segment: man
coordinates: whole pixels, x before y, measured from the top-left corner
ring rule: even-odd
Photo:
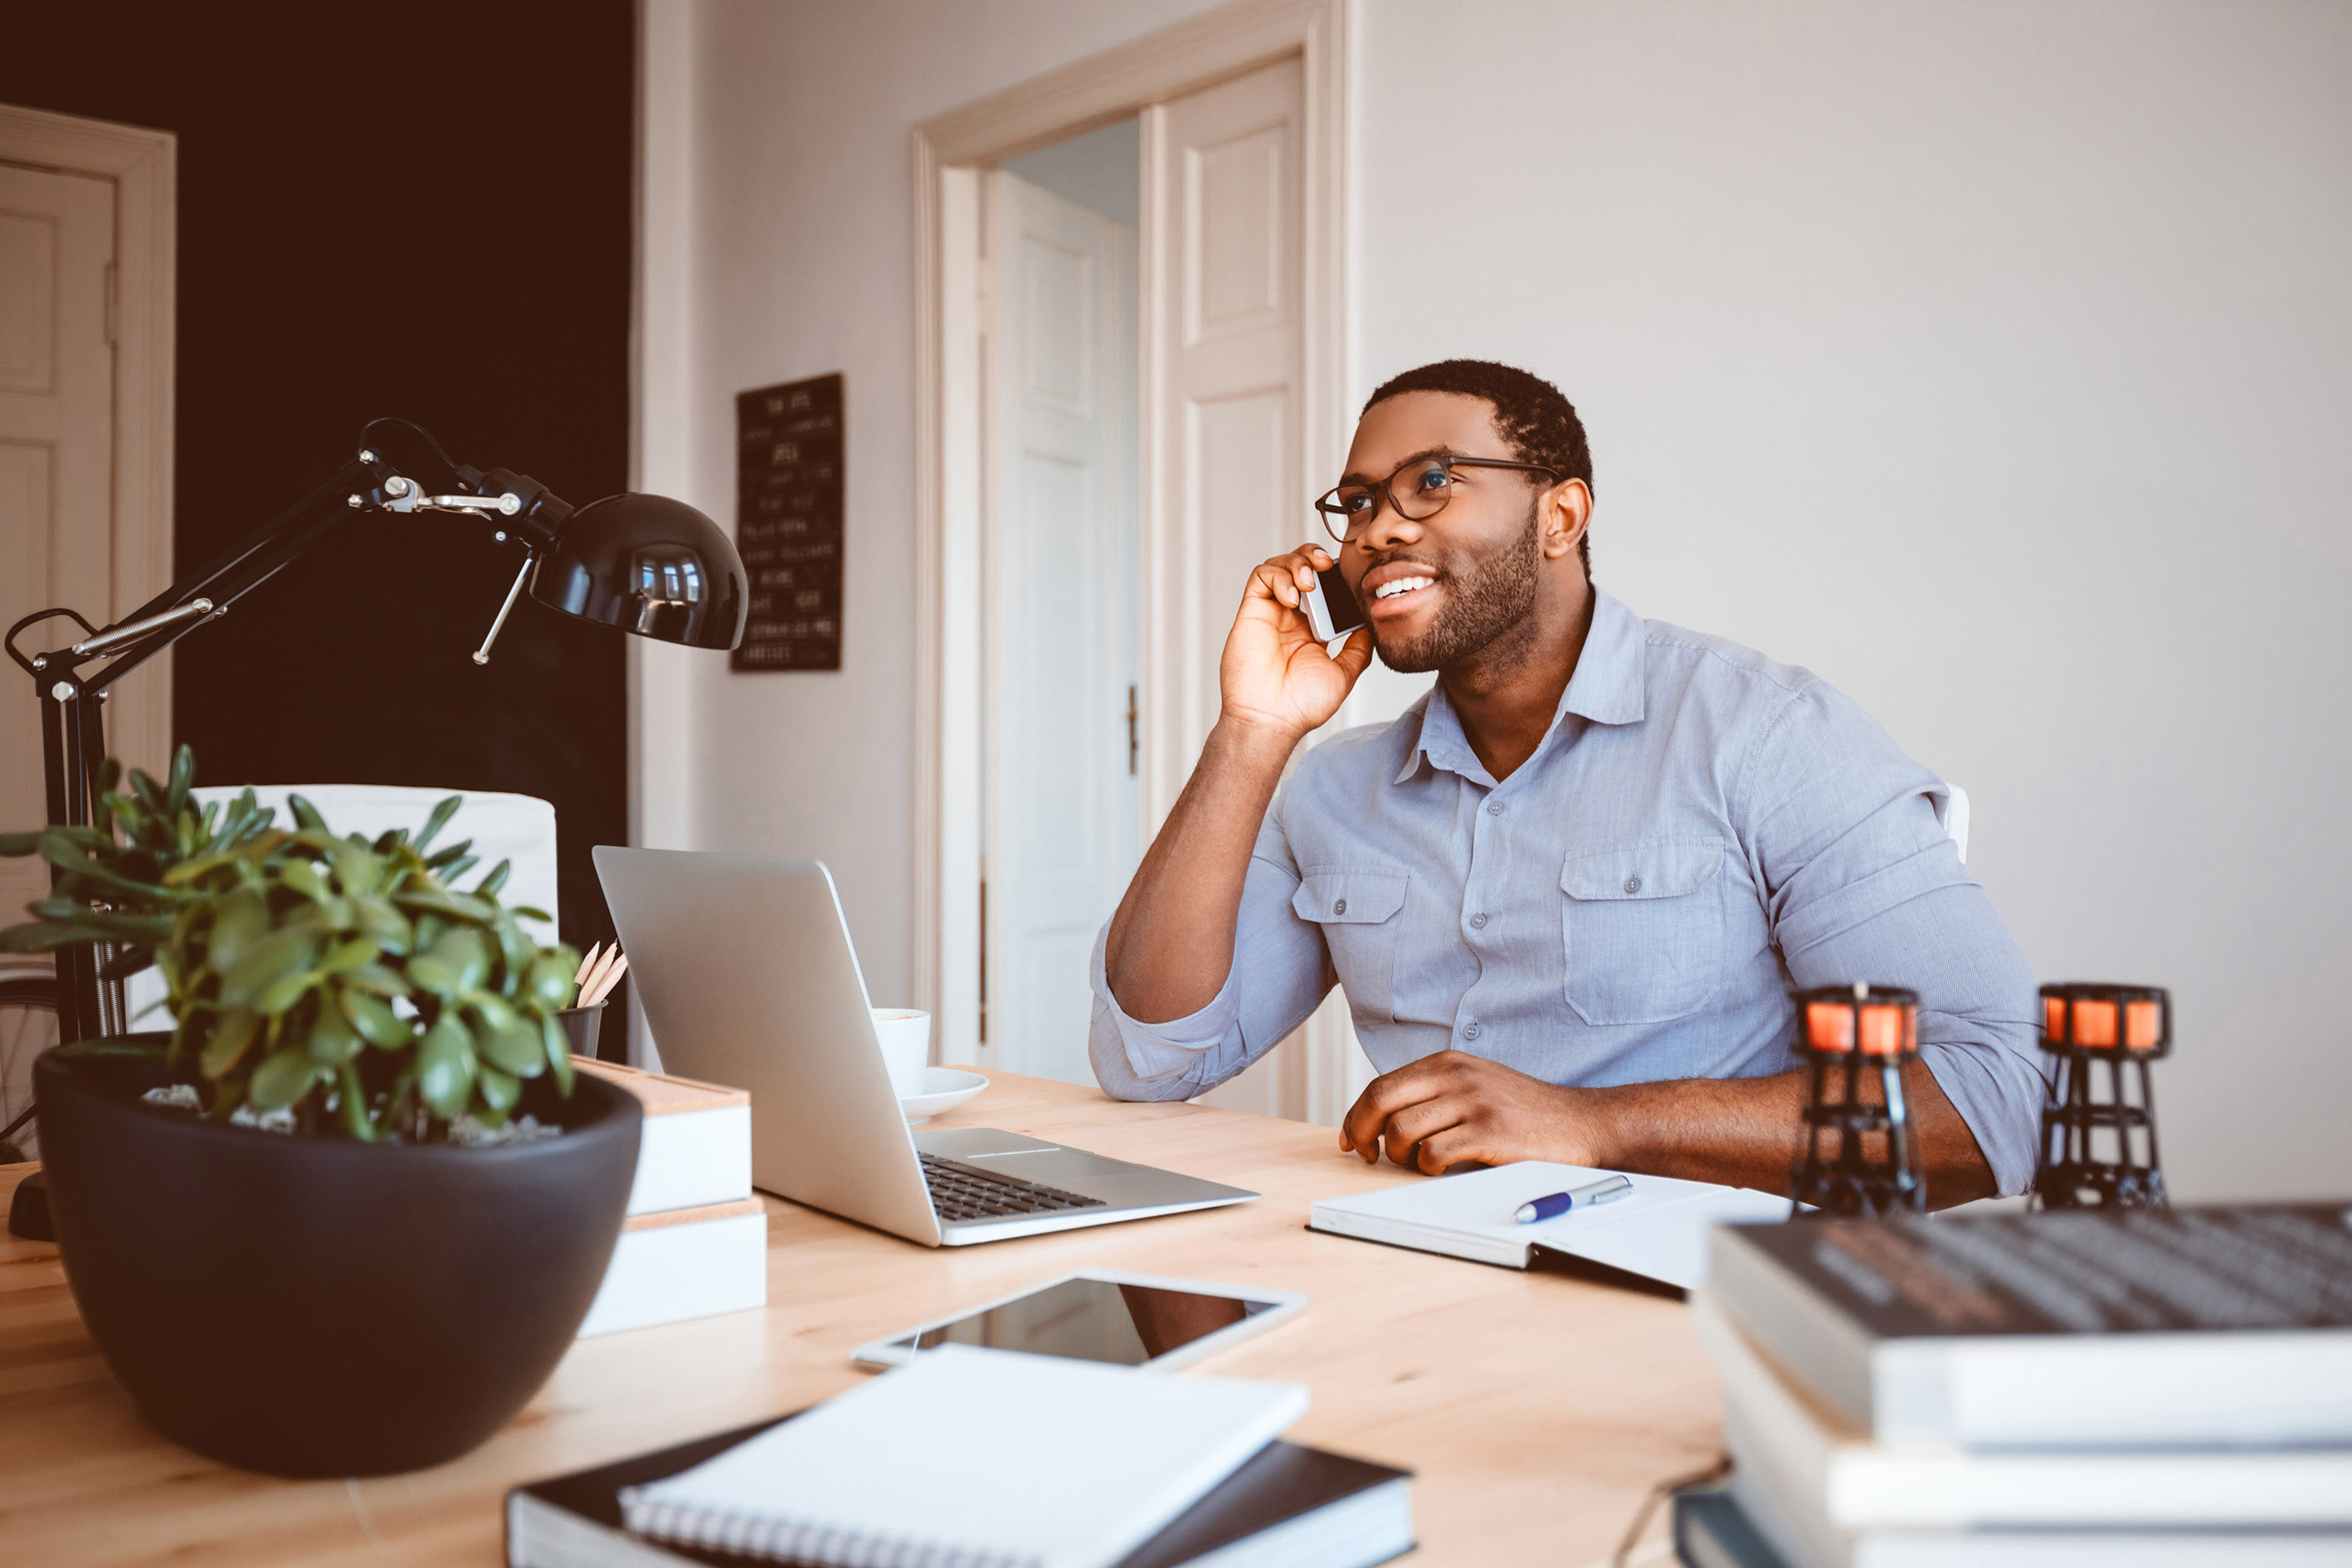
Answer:
[[[1222,658],[1222,712],[1192,777],[1096,948],[1091,1059],[1105,1089],[1129,1100],[1191,1098],[1238,1072],[1301,1023],[1337,979],[1379,1077],[1346,1116],[1339,1148],[1439,1173],[1455,1163],[1545,1159],[1786,1191],[1805,1089],[1792,1065],[1790,988],[1865,981],[1918,992],[1920,1058],[1905,1081],[1932,1201],[1939,1205],[2031,1185],[2042,1096],[2032,972],[1938,823],[1944,784],[1907,759],[1859,708],[1813,676],[1721,639],[1641,619],[1590,582],[1591,458],[1576,412],[1549,382],[1497,363],[1450,360],[1396,376],[1367,403],[1340,485],[1317,503],[1332,523],[1338,565],[1371,622],[1329,655],[1309,631],[1301,595],[1332,555],[1307,547],[1255,568]],[[1349,731],[1307,752],[1276,799],[1297,742],[1335,713],[1375,649],[1392,669],[1438,674],[1433,690],[1392,724]]]

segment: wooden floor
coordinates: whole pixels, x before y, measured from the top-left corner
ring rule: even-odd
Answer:
[[[145,1425],[83,1331],[54,1247],[0,1237],[0,1563],[13,1568],[129,1564],[429,1563],[488,1567],[501,1561],[501,1498],[508,1488],[805,1405],[858,1382],[846,1352],[878,1334],[1084,1266],[1118,1268],[1302,1290],[1313,1299],[1303,1316],[1202,1365],[1208,1373],[1306,1381],[1314,1399],[1292,1438],[1416,1470],[1417,1564],[1602,1563],[1654,1482],[1704,1467],[1717,1453],[1720,1392],[1679,1304],[1556,1276],[1526,1274],[1307,1232],[1313,1200],[1418,1178],[1339,1154],[1330,1130],[1198,1106],[1118,1104],[1087,1089],[998,1073],[990,1091],[934,1124],[1003,1127],[1262,1191],[1247,1205],[936,1252],[771,1198],[769,1309],[581,1342],[528,1407],[475,1454],[426,1472],[352,1481],[287,1481],[226,1468],[166,1441]],[[1662,1522],[1654,1521],[1633,1562],[1665,1562]],[[0,1208],[26,1169],[0,1166]]]

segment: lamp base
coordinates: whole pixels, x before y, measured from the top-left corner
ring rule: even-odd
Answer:
[[[53,1242],[56,1238],[44,1173],[35,1172],[23,1179],[16,1187],[11,1205],[8,1224],[9,1232],[21,1239]]]

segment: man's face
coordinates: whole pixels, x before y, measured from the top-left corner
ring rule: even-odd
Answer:
[[[1547,485],[1542,476],[1507,469],[1457,468],[1444,508],[1423,521],[1402,518],[1384,494],[1374,516],[1337,552],[1341,572],[1364,607],[1382,661],[1400,672],[1416,673],[1449,668],[1478,653],[1526,619],[1536,603],[1543,558],[1536,502]],[[1346,482],[1380,484],[1402,464],[1429,455],[1517,458],[1494,427],[1494,408],[1486,399],[1459,394],[1412,392],[1388,398],[1365,414],[1350,447]],[[1400,494],[1413,475],[1397,480]]]

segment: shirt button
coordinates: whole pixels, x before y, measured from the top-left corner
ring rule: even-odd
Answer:
[[[1482,1031],[1482,1026],[1477,1020],[1472,1020],[1465,1025],[1463,1031],[1465,1038],[1474,1040],[1477,1038]]]
[[[1637,876],[1628,878],[1623,886],[1623,889],[1626,894],[1630,895],[1638,893],[1642,885],[1641,879]]]
[[[1469,923],[1475,929],[1482,929],[1488,923],[1488,916],[1484,911],[1472,915]]]
[[[1486,813],[1491,816],[1498,816],[1502,815],[1504,808],[1501,803],[1490,800],[1486,806]]]
[[[1347,901],[1343,899],[1335,901],[1332,913],[1336,916],[1342,916],[1346,913],[1347,906]]]

